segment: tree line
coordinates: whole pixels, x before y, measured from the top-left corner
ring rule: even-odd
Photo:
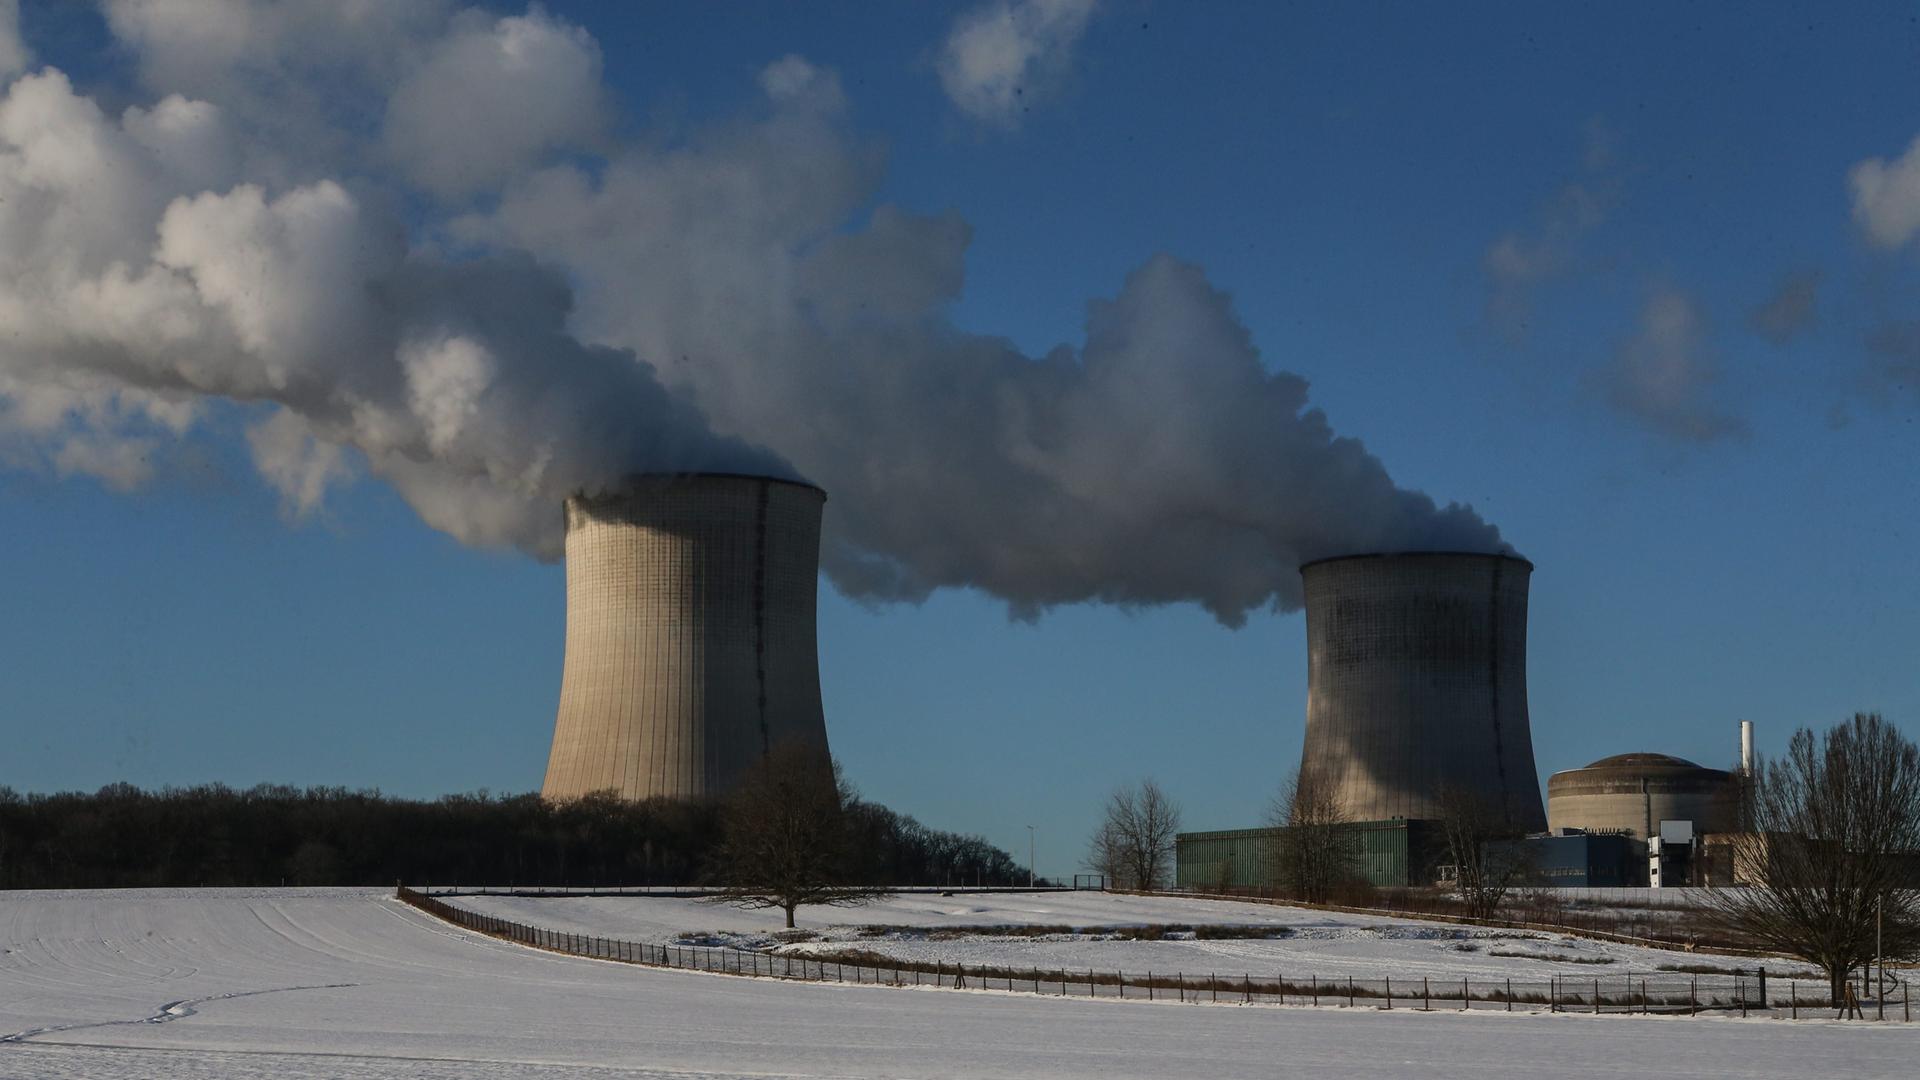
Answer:
[[[580,886],[708,884],[724,876],[718,860],[727,834],[720,801],[623,801],[609,794],[553,803],[536,794],[457,793],[431,800],[405,799],[372,790],[264,785],[241,790],[217,784],[147,791],[120,782],[91,793],[23,794],[0,786],[0,888],[91,888],[177,886],[356,885],[411,883],[529,884]],[[1024,885],[1027,869],[980,837],[936,830],[850,792],[837,826],[845,830],[845,856],[836,871],[848,881],[871,885]]]

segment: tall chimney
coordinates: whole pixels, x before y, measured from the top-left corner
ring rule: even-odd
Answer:
[[[1743,775],[1751,775],[1753,770],[1753,722],[1746,720],[1740,720],[1740,770]]]

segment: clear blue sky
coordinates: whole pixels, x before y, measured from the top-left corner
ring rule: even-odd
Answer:
[[[1364,440],[1400,485],[1473,505],[1534,563],[1529,706],[1541,775],[1641,749],[1726,765],[1740,718],[1756,720],[1761,752],[1778,750],[1791,730],[1871,708],[1920,735],[1920,388],[1912,340],[1900,352],[1897,327],[1920,316],[1920,266],[1896,191],[1873,203],[1848,178],[1872,158],[1894,173],[1920,129],[1912,6],[1197,5],[1106,0],[1046,55],[1016,113],[971,112],[942,85],[943,46],[970,4],[546,5],[597,40],[619,130],[723,125],[752,106],[762,68],[792,53],[839,74],[853,128],[886,148],[878,201],[964,218],[972,230],[954,322],[1034,353],[1081,341],[1088,304],[1157,252],[1197,263],[1232,300],[1268,367],[1301,374],[1338,432]],[[407,795],[536,789],[545,763],[561,664],[562,571],[515,553],[462,547],[370,475],[331,491],[323,514],[290,523],[248,459],[243,408],[215,410],[132,491],[0,452],[0,784],[31,791],[212,781],[371,786]],[[1076,604],[1023,623],[978,592],[942,590],[922,605],[872,606],[845,600],[823,581],[819,635],[830,740],[863,793],[937,827],[981,833],[1025,859],[1028,823],[1038,827],[1042,874],[1076,870],[1103,795],[1115,785],[1152,775],[1183,804],[1189,829],[1251,826],[1299,754],[1306,692],[1302,617],[1267,611],[1230,630],[1191,603],[1136,610]],[[114,111],[153,99],[90,9],[24,0],[25,47]]]

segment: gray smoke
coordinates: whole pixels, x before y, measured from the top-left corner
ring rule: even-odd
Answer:
[[[1298,562],[1345,551],[1423,548],[1506,550],[1496,530],[1468,510],[1401,489],[1359,442],[1336,436],[1299,377],[1266,369],[1225,295],[1195,266],[1161,255],[1145,261],[1114,297],[1089,303],[1083,341],[1037,357],[953,325],[945,312],[962,287],[967,224],[874,203],[883,155],[850,127],[837,78],[794,56],[769,65],[750,114],[676,139],[613,140],[597,45],[582,31],[535,10],[522,18],[324,3],[230,4],[226,21],[130,2],[110,5],[111,26],[137,59],[146,104],[111,117],[52,69],[14,80],[0,107],[0,460],[135,485],[158,453],[230,402],[245,403],[256,464],[294,514],[311,513],[362,469],[391,482],[429,523],[468,542],[558,551],[560,495],[635,471],[710,469],[804,474],[830,490],[826,571],[852,597],[915,600],[940,587],[980,587],[1027,615],[1064,602],[1199,603],[1229,624],[1261,605],[1299,606]]]

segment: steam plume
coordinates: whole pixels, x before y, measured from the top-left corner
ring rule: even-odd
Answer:
[[[1504,551],[1498,532],[1469,510],[1396,487],[1381,463],[1309,405],[1304,379],[1265,367],[1225,295],[1194,265],[1154,255],[1111,297],[1088,304],[1084,340],[1037,357],[951,324],[945,310],[962,289],[966,222],[872,203],[884,163],[849,123],[837,78],[795,56],[769,64],[750,114],[668,144],[609,138],[598,48],[584,32],[538,11],[509,18],[333,4],[233,5],[248,17],[196,35],[130,1],[110,6],[110,24],[134,57],[149,102],[112,118],[53,68],[15,79],[0,107],[0,463],[138,484],[157,452],[235,401],[252,417],[248,446],[293,515],[311,513],[362,469],[391,482],[430,524],[466,541],[557,554],[560,496],[638,471],[711,469],[805,475],[830,490],[827,572],[852,597],[914,600],[940,587],[980,587],[1026,615],[1063,602],[1199,603],[1230,624],[1262,605],[1299,606],[1298,562],[1344,551],[1426,547]],[[514,109],[474,109],[508,88]]]

